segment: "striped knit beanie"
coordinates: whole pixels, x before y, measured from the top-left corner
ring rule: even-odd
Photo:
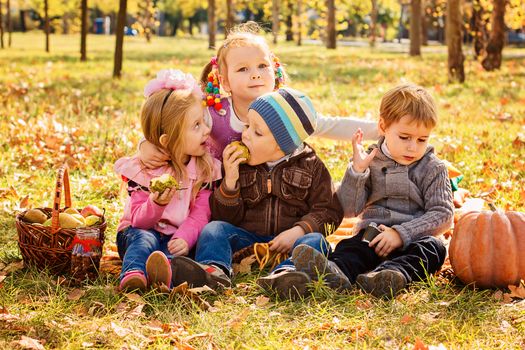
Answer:
[[[265,121],[281,149],[285,154],[289,154],[299,147],[306,138],[314,132],[316,126],[317,114],[310,99],[303,93],[293,89],[287,88],[282,88],[273,92],[260,96],[251,104],[249,108],[255,110]]]

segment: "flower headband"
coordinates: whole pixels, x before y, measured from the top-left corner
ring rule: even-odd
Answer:
[[[187,73],[183,73],[182,71],[173,69],[165,69],[158,72],[156,78],[149,81],[146,85],[144,89],[144,95],[146,98],[150,96],[154,93],[160,90],[165,89],[171,89],[172,91],[179,90],[191,90],[196,93],[201,94],[201,92],[198,84],[191,74]]]

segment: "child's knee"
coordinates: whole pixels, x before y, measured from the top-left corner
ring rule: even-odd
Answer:
[[[321,233],[313,232],[314,233],[310,233],[306,234],[302,237],[296,242],[296,245],[301,244],[306,244],[324,253],[328,253],[329,249],[329,244]]]
[[[199,241],[204,240],[222,239],[225,238],[225,233],[227,233],[228,229],[231,225],[231,224],[221,221],[213,221],[205,225],[199,237]]]

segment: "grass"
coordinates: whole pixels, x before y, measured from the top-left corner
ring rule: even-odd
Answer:
[[[522,349],[525,345],[525,302],[503,304],[493,291],[474,290],[451,282],[433,279],[427,284],[417,284],[392,301],[377,300],[357,291],[340,296],[316,282],[312,296],[301,302],[266,300],[253,282],[257,274],[239,277],[237,287],[225,294],[203,296],[214,308],[204,313],[194,301],[178,295],[172,300],[151,291],[139,299],[116,292],[117,281],[108,275],[82,287],[84,294],[77,300],[68,296],[74,289],[52,275],[30,269],[22,269],[9,274],[0,284],[0,348],[13,348],[23,335],[40,340],[46,348],[171,348],[175,347],[251,349],[296,348],[323,349],[341,348],[372,349],[412,348],[416,342],[449,348]],[[75,36],[51,36],[51,54],[43,52],[44,38],[39,33],[13,34],[13,48],[0,50],[0,207],[0,270],[19,259],[14,216],[21,206],[50,206],[56,168],[65,160],[70,164],[74,207],[92,204],[106,208],[108,223],[108,241],[113,243],[122,205],[119,195],[119,180],[113,173],[112,164],[119,157],[133,153],[141,136],[138,118],[144,85],[160,68],[171,67],[187,70],[197,76],[213,52],[206,49],[206,41],[202,39],[155,38],[150,45],[140,38],[126,38],[123,79],[111,79],[114,42],[112,37],[92,36],[88,38],[88,62],[78,62],[79,39]],[[376,117],[381,94],[398,82],[408,80],[428,87],[438,102],[440,121],[432,141],[441,157],[453,162],[466,175],[461,185],[477,195],[492,201],[502,209],[525,210],[525,62],[519,58],[524,49],[505,48],[505,53],[517,58],[506,58],[500,71],[483,72],[479,63],[468,58],[465,65],[467,80],[465,84],[447,84],[445,50],[424,50],[422,58],[410,58],[405,54],[359,48],[343,47],[330,51],[318,46],[299,47],[282,43],[274,48],[290,74],[292,87],[306,91],[323,114]],[[336,180],[340,181],[351,153],[351,144],[318,139],[312,141]]]

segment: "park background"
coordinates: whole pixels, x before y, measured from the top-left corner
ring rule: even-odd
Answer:
[[[259,271],[237,277],[237,287],[226,293],[177,294],[170,297],[154,292],[143,295],[118,293],[116,277],[104,273],[98,280],[78,286],[70,285],[67,279],[23,266],[17,244],[15,214],[31,207],[51,207],[57,168],[66,161],[70,168],[74,207],[93,204],[105,209],[108,222],[106,248],[111,248],[123,205],[119,190],[120,182],[111,167],[117,158],[134,153],[141,136],[139,116],[144,84],[163,68],[185,69],[197,77],[230,27],[246,20],[256,20],[267,30],[265,36],[287,69],[292,87],[306,92],[323,114],[376,119],[381,95],[399,82],[410,81],[428,88],[438,103],[440,121],[431,141],[440,157],[451,162],[465,176],[460,187],[504,211],[525,209],[525,51],[522,47],[525,7],[524,1],[352,1],[152,1],[118,1],[0,0],[0,269],[0,348],[87,348],[141,349],[146,348],[216,349],[277,348],[318,349],[347,348],[424,349],[428,348],[525,349],[525,289],[476,289],[462,284],[448,271],[414,286],[393,300],[377,300],[358,291],[340,295],[315,282],[312,295],[300,302],[283,301],[262,293],[254,283]],[[335,181],[340,181],[352,153],[349,142],[314,139],[310,140],[331,171]],[[507,259],[502,251],[491,260]]]

